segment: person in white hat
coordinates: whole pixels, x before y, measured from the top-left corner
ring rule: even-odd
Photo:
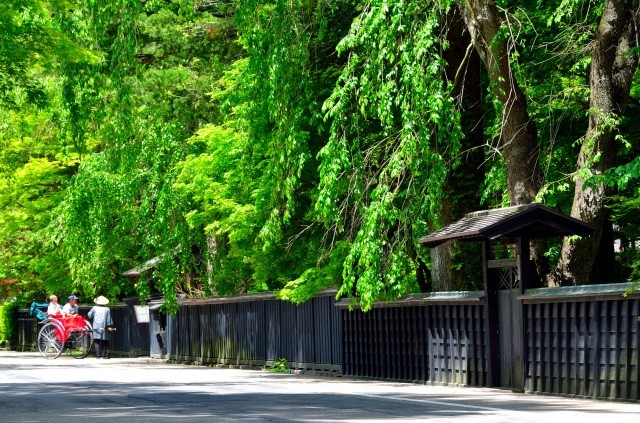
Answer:
[[[87,316],[92,320],[93,335],[96,358],[101,359],[109,358],[108,355],[108,333],[113,330],[113,321],[111,317],[110,310],[106,305],[110,302],[105,296],[100,296],[94,299],[96,306],[92,307]]]

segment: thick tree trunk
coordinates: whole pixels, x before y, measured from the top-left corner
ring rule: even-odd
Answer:
[[[511,205],[518,205],[532,202],[541,188],[543,180],[538,161],[538,144],[536,128],[528,113],[526,99],[511,70],[509,54],[510,50],[508,40],[499,35],[502,24],[494,2],[483,0],[466,0],[460,9],[475,48],[485,65],[494,88],[494,93],[504,106],[503,110],[499,150],[503,154],[507,171],[507,182]]]
[[[459,7],[472,38],[474,46],[485,65],[494,88],[494,93],[503,105],[503,110],[499,150],[505,159],[507,185],[511,205],[532,203],[543,184],[543,178],[539,165],[537,129],[528,112],[527,101],[512,72],[510,64],[510,41],[499,35],[502,25],[495,3],[491,1],[481,0],[467,0]],[[534,241],[531,247],[531,256],[541,281],[549,269],[548,259],[544,255],[547,246],[544,241]]]
[[[608,0],[605,5],[596,37],[592,44],[592,56],[590,74],[590,108],[589,125],[578,157],[574,196],[571,215],[600,228],[604,225],[605,211],[605,187],[601,185],[585,186],[585,182],[589,174],[599,174],[611,167],[615,156],[615,121],[622,112],[627,103],[633,75],[638,64],[638,56],[631,49],[637,46],[639,15],[638,1]],[[554,275],[557,284],[583,284],[588,282],[601,239],[602,233],[600,229],[595,235],[575,241],[564,239],[561,256]],[[612,249],[613,245],[607,247]]]

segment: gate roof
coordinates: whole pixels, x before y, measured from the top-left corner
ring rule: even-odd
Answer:
[[[451,240],[472,241],[491,240],[503,237],[516,237],[543,238],[555,236],[577,235],[586,236],[595,233],[596,227],[579,220],[553,210],[541,204],[533,203],[524,205],[473,212],[466,215],[461,219],[434,232],[422,238],[419,242],[428,247],[434,247]]]

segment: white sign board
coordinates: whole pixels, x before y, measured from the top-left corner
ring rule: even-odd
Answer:
[[[140,305],[134,305],[134,309],[136,317],[137,322],[140,323],[149,323],[149,306],[145,305],[144,306]]]

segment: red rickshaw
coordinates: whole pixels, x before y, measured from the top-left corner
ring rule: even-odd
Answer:
[[[38,332],[37,343],[38,350],[42,356],[48,359],[54,359],[60,356],[65,349],[73,358],[85,358],[89,353],[92,345],[93,333],[92,327],[81,315],[68,316],[64,316],[60,314],[54,316],[46,314],[38,304],[34,303],[31,308],[31,314],[37,318],[42,326]]]

